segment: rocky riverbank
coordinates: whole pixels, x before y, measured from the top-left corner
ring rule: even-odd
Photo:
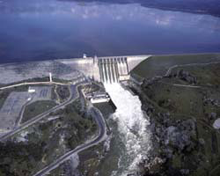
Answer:
[[[164,175],[170,176],[175,175],[213,175],[213,176],[220,173],[219,164],[220,153],[219,152],[220,132],[218,126],[218,120],[220,116],[219,106],[218,102],[219,102],[220,89],[219,88],[220,84],[219,73],[220,64],[206,64],[202,65],[192,65],[176,67],[167,75],[163,76],[158,76],[142,80],[141,86],[134,81],[129,83],[130,88],[139,96],[142,102],[142,108],[150,118],[150,128],[152,133],[153,147],[152,155],[150,159],[140,164],[141,172],[145,175]]]

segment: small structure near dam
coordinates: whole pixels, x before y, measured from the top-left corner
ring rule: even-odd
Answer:
[[[93,93],[87,94],[86,97],[92,104],[100,103],[109,102],[110,100],[110,96],[105,92],[95,92]]]

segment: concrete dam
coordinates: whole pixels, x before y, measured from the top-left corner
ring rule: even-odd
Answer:
[[[126,57],[120,57],[118,58],[102,58],[98,59],[98,64],[100,79],[101,82],[106,83],[113,83],[128,79],[129,79],[129,71],[127,59]]]
[[[130,72],[140,63],[144,60],[150,57],[152,55],[139,55],[135,56],[121,56],[101,57],[86,57],[77,59],[69,60],[62,60],[61,62],[66,63],[64,64],[72,65],[76,66],[76,68],[90,78],[91,78],[99,82],[106,83],[116,83],[122,81],[129,80],[130,78]]]

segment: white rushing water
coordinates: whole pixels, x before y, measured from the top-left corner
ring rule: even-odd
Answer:
[[[121,152],[120,160],[118,164],[119,168],[117,172],[112,175],[123,175],[123,176],[136,171],[138,163],[143,159],[147,158],[151,146],[150,137],[150,133],[147,129],[148,124],[149,126],[148,116],[144,114],[141,108],[141,103],[138,96],[133,96],[131,92],[125,89],[118,83],[112,84],[105,84],[106,91],[108,92],[112,100],[117,108],[115,113],[111,117],[117,122],[118,126],[118,130],[120,134],[120,139],[124,143],[125,147],[125,151]]]

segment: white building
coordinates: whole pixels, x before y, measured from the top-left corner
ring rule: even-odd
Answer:
[[[29,93],[35,93],[36,91],[33,87],[29,87],[28,92]]]

